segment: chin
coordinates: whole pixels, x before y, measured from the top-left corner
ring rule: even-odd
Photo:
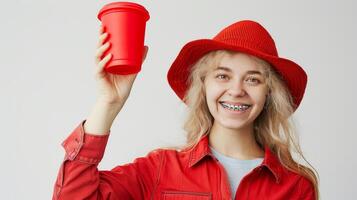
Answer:
[[[249,126],[251,124],[247,122],[249,121],[243,121],[239,119],[235,120],[231,119],[220,119],[216,121],[219,122],[219,123],[223,128],[237,130],[242,129]]]

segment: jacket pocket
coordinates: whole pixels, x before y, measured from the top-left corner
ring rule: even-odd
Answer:
[[[163,191],[162,194],[161,200],[212,200],[212,194],[209,192],[203,192],[185,191]]]

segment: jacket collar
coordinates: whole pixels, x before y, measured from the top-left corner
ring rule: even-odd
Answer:
[[[195,146],[191,149],[189,151],[190,156],[189,157],[188,166],[191,167],[197,164],[201,160],[205,157],[208,156],[214,157],[210,150],[209,145],[208,134],[206,134],[200,139],[196,146]],[[277,183],[279,183],[281,180],[282,175],[283,171],[283,167],[278,159],[273,153],[267,145],[265,145],[265,154],[264,159],[261,165],[259,166],[265,166],[274,176]]]

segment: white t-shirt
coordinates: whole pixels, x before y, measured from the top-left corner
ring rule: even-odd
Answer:
[[[261,164],[264,159],[265,158],[258,158],[250,160],[243,160],[230,157],[224,155],[214,149],[210,146],[209,146],[213,154],[224,167],[228,176],[228,179],[230,184],[232,199],[236,199],[235,198],[236,191],[240,182],[243,177],[256,167]]]

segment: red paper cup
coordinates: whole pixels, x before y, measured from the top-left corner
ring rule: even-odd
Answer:
[[[103,69],[109,73],[124,75],[138,73],[141,69],[143,54],[146,23],[150,17],[148,11],[142,6],[138,4],[130,2],[114,2],[106,5],[100,10],[97,17],[102,23],[107,33],[109,34],[108,40],[111,44],[111,47],[104,53],[103,57],[109,53],[112,53],[112,58]]]

